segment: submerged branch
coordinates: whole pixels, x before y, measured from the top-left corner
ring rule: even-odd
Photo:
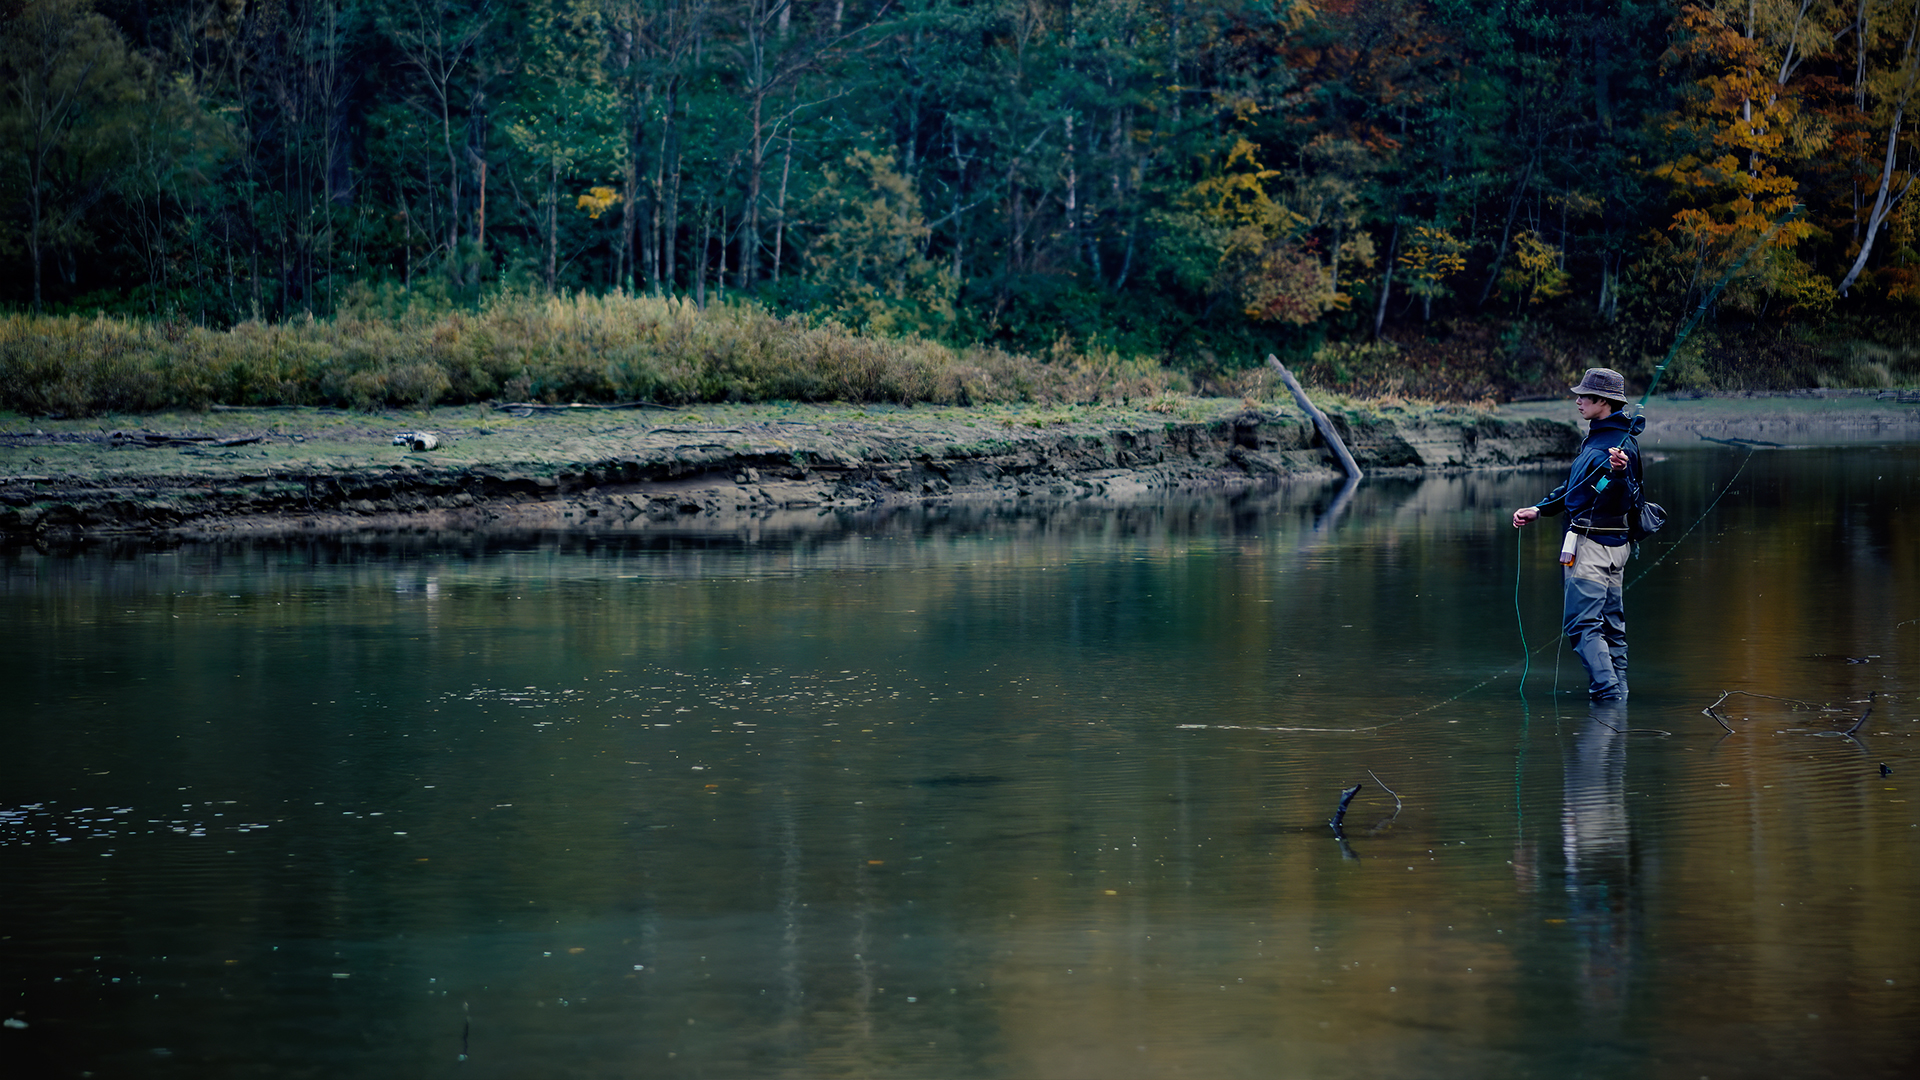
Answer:
[[[1340,835],[1342,821],[1350,803],[1364,785],[1356,784],[1343,790],[1335,813],[1329,822],[1329,826],[1334,830],[1336,836]]]
[[[1378,777],[1369,770],[1367,770],[1370,778],[1385,791],[1394,798],[1396,806],[1394,817],[1397,817],[1401,811],[1403,806],[1402,800],[1394,790],[1388,787],[1383,782],[1379,781]]]
[[[1367,770],[1369,776],[1379,786],[1395,799],[1395,810],[1390,816],[1375,823],[1371,830],[1374,834],[1380,832],[1387,828],[1396,821],[1403,808],[1403,803],[1400,796],[1392,789],[1387,787],[1371,770]]]
[[[1720,698],[1702,710],[1704,714],[1714,718],[1719,725],[1730,734],[1738,733],[1716,710],[1734,692],[1730,691],[1722,694]]]
[[[1878,690],[1870,692],[1867,708],[1860,716],[1853,725],[1842,734],[1850,737],[1856,734],[1871,715],[1874,705],[1874,700]]]

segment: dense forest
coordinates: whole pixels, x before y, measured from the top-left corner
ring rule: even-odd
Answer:
[[[1714,332],[1775,342],[1909,340],[1920,308],[1913,187],[1920,84],[1919,0],[660,0],[0,0],[0,303],[16,311],[120,314],[209,329],[341,313],[459,309],[493,294],[664,294],[700,305],[735,299],[860,330],[1027,350],[1096,348],[1229,372],[1265,354],[1366,358],[1381,338],[1511,358],[1523,339],[1576,341],[1626,367],[1664,349],[1682,320],[1711,295]]]

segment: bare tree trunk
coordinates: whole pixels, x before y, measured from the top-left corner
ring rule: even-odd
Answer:
[[[1182,36],[1186,12],[1183,0],[1174,0],[1171,15],[1169,59],[1170,82],[1175,87],[1171,109],[1174,123],[1177,128],[1182,118],[1182,102],[1185,95],[1180,88],[1182,80]]]
[[[766,144],[764,111],[768,88],[765,0],[753,0],[745,16],[746,77],[748,138],[747,153],[748,173],[742,219],[741,246],[736,278],[736,288],[745,289],[751,284],[758,268],[759,212]]]
[[[668,167],[672,157],[671,123],[677,104],[675,88],[671,83],[666,90],[666,106],[662,111],[658,149],[652,186],[653,210],[650,223],[648,271],[649,286],[657,292],[671,291],[674,267],[669,252],[673,219],[670,202],[676,196],[669,193]]]
[[[1525,198],[1525,193],[1539,155],[1537,147],[1514,187],[1495,259],[1475,307],[1484,307],[1499,277],[1509,245],[1514,221]]]
[[[637,163],[630,148],[622,167],[622,208],[620,240],[615,253],[614,286],[629,295],[634,292],[635,239],[637,228],[638,209],[636,202],[638,184],[637,177]]]
[[[951,216],[955,222],[952,262],[952,271],[956,280],[964,280],[964,261],[966,228],[963,217],[964,209],[962,205],[965,193],[967,168],[971,163],[971,157],[961,153],[958,127],[950,124],[949,128],[956,171],[956,176],[953,188],[953,211]]]
[[[1062,158],[1065,169],[1064,211],[1068,236],[1067,251],[1076,251],[1079,245],[1078,181],[1074,115],[1069,109],[1064,118],[1064,129],[1065,141]]]
[[[701,203],[701,227],[694,272],[694,297],[696,306],[702,308],[706,307],[706,277],[709,260],[709,246],[711,231],[711,216],[707,196],[703,193]]]
[[[1854,94],[1856,109],[1862,112],[1866,109],[1868,58],[1870,43],[1869,23],[1870,19],[1870,0],[1858,0],[1856,15],[1852,29],[1856,55]]]
[[[1912,188],[1914,179],[1911,173],[1898,191],[1889,196],[1892,177],[1895,170],[1897,150],[1905,106],[1903,102],[1894,112],[1878,190],[1865,227],[1856,259],[1839,285],[1839,294],[1844,297],[1863,271],[1872,251],[1875,238],[1896,205]]]
[[[475,156],[478,186],[478,197],[475,224],[475,237],[477,246],[483,255],[486,244],[486,222],[487,162],[483,157]]]
[[[666,164],[667,176],[667,191],[665,201],[665,220],[663,225],[662,250],[663,263],[662,280],[665,289],[672,291],[677,281],[676,255],[679,223],[679,203],[682,180],[680,140],[664,135],[669,147],[669,156]]]
[[[763,112],[764,95],[756,91],[750,110],[747,190],[743,210],[739,260],[736,275],[736,288],[745,290],[757,275],[761,192],[762,188],[765,152]]]
[[[1329,253],[1330,285],[1333,293],[1337,296],[1339,292],[1339,275],[1343,233],[1342,222],[1336,218],[1333,227],[1333,234]]]
[[[440,98],[444,148],[449,164],[448,199],[449,215],[446,227],[448,250],[450,256],[457,246],[461,196],[458,157],[451,140],[447,97],[443,92]]]
[[[550,294],[554,292],[557,284],[557,208],[559,199],[558,188],[558,176],[559,168],[557,159],[550,158],[549,183],[547,194],[547,249],[546,282],[547,289]]]
[[[43,271],[43,254],[41,240],[41,198],[40,185],[34,182],[30,187],[30,210],[29,249],[32,266],[32,309],[37,314],[43,310],[42,279]]]
[[[1400,224],[1397,214],[1396,215],[1381,286],[1381,292],[1376,307],[1373,330],[1373,337],[1377,342],[1382,330],[1389,299]]]
[[[729,244],[726,222],[726,204],[717,197],[713,205],[713,211],[718,218],[715,234],[717,245],[715,249],[716,260],[714,278],[713,302],[717,303],[723,301],[727,266],[727,255]]]
[[[788,127],[783,152],[783,164],[781,178],[776,200],[776,214],[771,273],[772,279],[776,284],[780,281],[786,219],[785,214],[792,160],[793,135],[791,122]],[[783,31],[786,8],[782,7]]]
[[[1920,84],[1920,55],[1916,55],[1916,44],[1920,42],[1920,0],[1916,0],[1910,17],[1909,33],[1903,48],[1899,69],[1903,79],[1894,107],[1877,193],[1859,241],[1860,248],[1854,263],[1839,285],[1840,295],[1845,296],[1865,268],[1878,232],[1897,204],[1913,188],[1914,176],[1911,171],[1899,191],[1890,193],[1905,110]]]

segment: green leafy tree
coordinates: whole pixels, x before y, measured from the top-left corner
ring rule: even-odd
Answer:
[[[378,16],[379,28],[404,62],[398,107],[385,111],[385,131],[404,145],[401,175],[430,177],[425,214],[402,212],[410,242],[416,216],[425,224],[426,258],[444,260],[454,287],[471,289],[486,258],[486,136],[487,87],[504,63],[504,55],[488,50],[507,46],[496,39],[494,24],[500,12],[487,0],[403,0]],[[471,208],[465,199],[469,182],[475,191]],[[413,260],[409,249],[405,276],[410,280]],[[431,146],[439,161],[422,160]]]
[[[129,54],[120,32],[92,9],[91,0],[31,0],[0,29],[0,148],[4,148],[5,184],[14,191],[21,210],[9,224],[7,246],[25,245],[32,272],[31,301],[36,311],[44,304],[44,268],[50,253],[84,249],[96,241],[86,226],[88,211],[109,193],[130,156],[134,134],[131,126],[147,79],[146,65]]]
[[[849,154],[839,166],[825,168],[805,214],[816,226],[806,251],[812,282],[826,296],[825,310],[858,328],[881,332],[938,335],[952,325],[957,284],[952,275],[925,256],[923,249],[929,233],[918,194],[891,154],[861,150]]]
[[[542,282],[550,292],[559,285],[562,212],[566,186],[589,187],[593,181],[616,180],[623,174],[628,146],[620,136],[620,105],[606,71],[608,40],[606,19],[598,0],[537,0],[531,5],[526,68],[504,131],[521,155],[515,189],[518,201],[536,225],[540,237]]]

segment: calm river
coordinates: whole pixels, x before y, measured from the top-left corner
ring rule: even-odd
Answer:
[[[1634,695],[1620,731],[1589,719],[1578,660],[1558,648],[1557,532],[1511,529],[1506,517],[1559,482],[1552,471],[1366,481],[1336,515],[1318,486],[1134,505],[873,512],[741,535],[442,536],[0,553],[0,1014],[0,1075],[109,1077],[884,1078],[1911,1077],[1920,1054],[1920,447],[1676,448],[1648,468],[1671,524],[1628,569]],[[1358,784],[1339,837],[1328,825],[1343,790]]]

